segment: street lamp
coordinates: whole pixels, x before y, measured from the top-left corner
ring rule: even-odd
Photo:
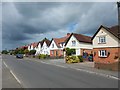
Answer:
[[[120,40],[120,1],[118,2],[117,2],[118,14],[118,37]]]

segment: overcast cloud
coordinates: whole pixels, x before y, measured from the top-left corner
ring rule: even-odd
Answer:
[[[34,42],[37,42],[41,40],[46,37],[50,39],[53,38],[57,37],[61,37],[65,35],[66,33],[71,32],[79,33],[84,34],[91,36],[92,36],[101,24],[107,26],[112,26],[117,24],[117,10],[116,3],[87,3],[78,2],[76,3],[52,3],[44,2],[46,3],[41,2],[35,3],[37,2],[31,2],[33,3],[27,2],[15,3],[5,2],[2,5],[2,35],[3,45],[3,49],[7,48],[8,49],[12,48],[16,48],[16,47]]]

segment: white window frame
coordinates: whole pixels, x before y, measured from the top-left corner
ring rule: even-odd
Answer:
[[[99,39],[99,43],[106,43],[106,36],[101,36],[97,39]]]
[[[107,51],[105,50],[99,50],[98,53],[99,57],[107,57]]]
[[[72,42],[72,46],[76,46],[76,41],[74,39]]]

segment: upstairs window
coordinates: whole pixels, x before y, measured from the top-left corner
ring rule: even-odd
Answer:
[[[99,43],[106,43],[106,37],[104,36],[100,37],[99,38]]]
[[[107,51],[105,50],[99,50],[98,54],[99,52],[99,57],[107,57]]]
[[[54,48],[54,44],[52,44],[52,48]]]
[[[76,46],[76,41],[74,39],[72,42],[72,46]]]

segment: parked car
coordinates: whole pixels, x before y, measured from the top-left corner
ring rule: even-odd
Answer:
[[[23,54],[16,54],[16,58],[23,58]]]

